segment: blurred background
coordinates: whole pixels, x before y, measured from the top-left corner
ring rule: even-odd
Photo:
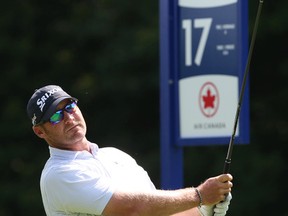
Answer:
[[[1,139],[0,162],[1,175],[0,180],[0,215],[7,216],[45,216],[39,188],[39,182],[41,171],[49,155],[46,143],[35,136],[31,129],[31,123],[26,114],[26,104],[35,89],[47,84],[57,84],[79,99],[79,104],[88,126],[87,138],[101,146],[112,146],[117,147],[131,154],[149,173],[156,186],[160,187],[160,176],[159,67],[159,2],[154,0],[139,1],[136,6],[130,1],[93,0],[79,1],[56,1],[16,0],[3,2],[0,11],[0,69],[2,77],[0,81],[1,107],[0,135]],[[288,118],[287,113],[288,95],[288,59],[287,54],[288,2],[283,0],[264,2],[250,70],[250,89],[251,141],[249,145],[237,145],[234,149],[231,169],[234,179],[233,198],[228,215],[242,216],[259,215],[288,215],[288,210],[285,205],[288,190],[287,181]],[[221,173],[228,146],[185,147],[185,186],[198,185],[207,178]],[[249,1],[249,27],[252,32],[259,1]]]

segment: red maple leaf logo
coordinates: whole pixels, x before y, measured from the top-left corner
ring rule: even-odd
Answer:
[[[211,95],[211,91],[209,88],[206,93],[207,95],[202,96],[202,98],[204,102],[204,109],[206,109],[210,107],[210,108],[214,108],[215,95]]]
[[[199,95],[199,103],[202,114],[208,118],[212,117],[217,113],[219,106],[219,93],[217,89],[216,85],[211,82],[208,82],[204,83],[200,90]]]

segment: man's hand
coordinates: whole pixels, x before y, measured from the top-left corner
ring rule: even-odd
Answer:
[[[217,204],[224,200],[225,200],[227,194],[229,194],[233,185],[231,181],[232,181],[233,177],[229,174],[221,174],[221,175],[207,179],[206,181],[197,187],[197,188],[200,193],[202,199],[200,200],[201,204],[209,206],[212,206]]]
[[[226,198],[225,201],[218,203],[214,209],[214,216],[225,216],[228,209],[229,209],[229,205],[232,198],[232,197],[231,193],[229,193]]]

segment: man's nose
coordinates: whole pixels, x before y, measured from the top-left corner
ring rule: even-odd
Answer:
[[[64,119],[65,123],[71,121],[75,120],[74,119],[74,117],[73,113],[71,113],[64,111]]]

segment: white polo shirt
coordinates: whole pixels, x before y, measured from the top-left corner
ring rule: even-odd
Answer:
[[[72,151],[62,150],[50,147],[50,157],[45,166],[42,172],[40,183],[42,198],[45,210],[48,216],[63,215],[78,215],[76,216],[100,215],[116,189],[123,190],[140,191],[155,190],[155,187],[151,181],[147,173],[143,168],[139,166],[133,158],[127,154],[115,148],[100,148],[95,144],[90,143],[92,154],[86,151]]]

